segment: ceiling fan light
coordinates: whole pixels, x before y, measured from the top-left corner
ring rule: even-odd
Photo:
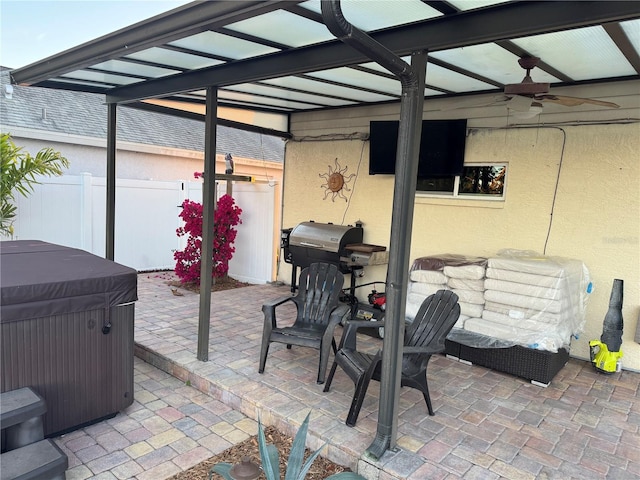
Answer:
[[[542,113],[543,107],[537,103],[533,103],[530,108],[526,111],[521,111],[511,110],[513,116],[519,119],[530,119]]]

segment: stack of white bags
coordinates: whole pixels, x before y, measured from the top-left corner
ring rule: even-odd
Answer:
[[[485,301],[483,293],[486,264],[487,260],[484,258],[448,254],[417,259],[413,264],[410,275],[406,309],[407,320],[412,321],[425,298],[441,289],[449,289],[458,295],[461,313],[455,328],[462,328],[466,320],[473,317],[481,317]]]
[[[591,288],[588,270],[581,261],[566,258],[542,256],[529,251],[505,250],[494,257],[487,259],[457,255],[442,255],[417,259],[411,268],[406,310],[407,320],[412,321],[425,297],[441,289],[451,289],[458,295],[461,308],[461,315],[449,338],[455,340],[461,333],[480,334],[476,347],[491,346],[490,338],[505,342],[553,352],[569,345],[572,336],[580,335],[584,326],[587,295]],[[469,344],[469,335],[465,335],[465,343]]]

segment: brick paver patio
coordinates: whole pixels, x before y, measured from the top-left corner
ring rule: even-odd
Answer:
[[[57,441],[69,456],[68,479],[165,479],[256,433],[256,417],[292,435],[311,409],[310,448],[329,442],[323,454],[334,461],[355,469],[370,480],[479,479],[636,479],[640,477],[640,404],[637,400],[640,374],[626,371],[611,375],[598,374],[587,361],[571,359],[546,389],[520,379],[437,355],[429,364],[429,383],[436,416],[429,418],[420,392],[403,388],[399,407],[398,450],[386,453],[379,462],[361,457],[375,436],[379,383],[372,383],[355,429],[344,424],[353,391],[353,383],[339,369],[329,394],[316,384],[317,351],[272,344],[264,375],[257,373],[262,324],[261,304],[266,300],[290,293],[287,286],[263,285],[213,293],[209,362],[196,361],[198,312],[198,295],[181,289],[182,296],[174,295],[167,283],[169,273],[139,274],[139,300],[136,304],[135,400],[132,406],[112,419],[59,437]],[[363,337],[375,349],[379,340]]]

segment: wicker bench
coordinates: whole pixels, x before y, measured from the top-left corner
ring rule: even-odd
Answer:
[[[508,348],[475,348],[453,341],[445,340],[445,354],[463,362],[477,365],[518,376],[528,380],[533,384],[540,386],[547,387],[557,373],[562,369],[569,359],[569,353],[566,349],[562,348],[556,353],[528,348],[516,345]]]

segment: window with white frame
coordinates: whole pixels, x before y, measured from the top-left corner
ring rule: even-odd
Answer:
[[[417,194],[428,196],[439,196],[481,199],[504,200],[507,169],[507,164],[465,164],[461,175],[429,178],[417,178]]]

